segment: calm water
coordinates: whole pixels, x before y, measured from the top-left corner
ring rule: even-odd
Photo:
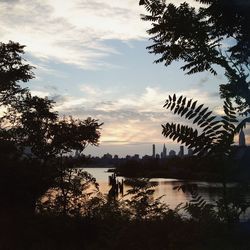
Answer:
[[[191,198],[190,194],[184,193],[182,191],[174,190],[173,188],[182,184],[184,184],[184,181],[178,179],[158,178],[150,179],[158,184],[155,188],[154,198],[162,196],[162,201],[166,203],[171,208],[175,208],[179,204],[188,202]],[[199,194],[207,201],[213,203],[220,198],[222,190],[222,185],[219,183],[202,182],[195,181],[191,182],[198,185]],[[108,184],[108,177],[113,173],[107,172],[109,168],[85,168],[83,169],[93,175],[96,179],[100,186],[100,191],[105,194],[107,194],[111,187]],[[250,210],[242,218],[243,220],[250,217]],[[250,202],[250,194],[249,192],[245,198]],[[125,194],[128,187],[125,186],[124,190]],[[120,180],[124,177],[118,177],[118,180]],[[235,187],[232,183],[231,188]]]

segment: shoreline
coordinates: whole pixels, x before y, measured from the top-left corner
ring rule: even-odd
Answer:
[[[155,170],[150,169],[150,171],[147,169],[137,169],[137,171],[133,171],[133,172],[129,169],[122,169],[117,166],[113,164],[100,164],[102,165],[94,164],[87,165],[83,164],[85,165],[77,166],[77,168],[89,169],[88,168],[98,169],[97,168],[107,169],[106,173],[114,173],[118,176],[120,177],[131,178],[150,178],[150,179],[154,178],[175,179],[181,180],[184,181],[195,181],[216,182],[221,182],[219,183],[228,182],[241,182],[243,181],[247,183],[247,182],[243,180],[239,177],[233,177],[225,179],[217,174],[210,173],[206,172],[202,172],[190,173],[191,172],[183,173],[174,173],[166,172],[166,170],[155,169]]]

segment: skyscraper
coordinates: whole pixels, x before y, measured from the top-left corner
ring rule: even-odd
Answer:
[[[169,157],[173,157],[176,156],[176,152],[174,150],[170,150],[169,153]]]
[[[192,156],[193,155],[193,151],[190,147],[190,149],[188,149],[188,156]]]
[[[166,158],[167,156],[167,150],[165,145],[164,143],[162,154],[161,153],[161,158]]]
[[[155,144],[152,145],[152,149],[153,153],[152,151],[152,157],[155,158]]]
[[[239,146],[245,146],[246,145],[245,140],[245,135],[242,129],[241,128],[239,135]]]
[[[180,146],[180,150],[178,154],[179,157],[183,157],[184,155],[184,146]]]

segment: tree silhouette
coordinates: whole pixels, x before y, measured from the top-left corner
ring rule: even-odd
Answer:
[[[99,141],[100,135],[100,128],[103,123],[98,123],[98,120],[93,119],[89,117],[85,120],[75,119],[72,117],[67,118],[65,116],[64,118],[51,125],[51,145],[56,154],[64,154],[70,152],[72,149],[81,152],[89,145],[97,146]]]
[[[234,98],[239,106],[240,110],[250,107],[250,94],[248,77],[249,73],[250,45],[250,18],[249,14],[250,10],[250,5],[248,0],[234,1],[236,0],[195,0],[203,4],[200,8],[196,9],[187,3],[182,3],[178,7],[173,4],[168,4],[163,0],[141,0],[139,5],[144,5],[148,14],[142,15],[142,19],[151,23],[152,27],[147,31],[153,44],[147,47],[149,52],[160,56],[154,63],[163,63],[167,66],[173,62],[181,60],[185,64],[180,68],[190,74],[206,71],[208,71],[215,75],[217,74],[216,66],[222,67],[228,80],[227,84],[220,85],[221,98]]]
[[[95,194],[99,191],[99,186],[94,177],[82,169],[73,168],[69,168],[62,171],[63,175],[56,178],[53,187],[49,190],[48,190],[44,196],[44,201],[42,198],[39,202],[38,209],[42,212],[49,212],[55,214],[59,214],[75,216],[84,214],[86,211],[86,207],[87,203],[90,199]]]
[[[22,57],[24,46],[10,41],[8,44],[0,43],[0,55],[1,53],[0,70],[1,85],[0,92],[0,103],[2,108],[4,108],[4,114],[0,119],[0,130],[1,139],[13,142],[21,150],[27,146],[31,147],[32,153],[40,159],[45,160],[51,157],[55,157],[61,153],[67,153],[73,150],[83,150],[89,144],[97,146],[100,135],[100,128],[102,124],[96,120],[91,118],[84,120],[69,118],[60,118],[54,108],[54,102],[46,97],[42,98],[37,96],[32,96],[28,88],[22,88],[19,82],[27,82],[35,76],[32,71],[33,67],[25,63]]]
[[[5,128],[5,139],[12,141],[20,150],[24,150],[25,147],[30,147],[33,154],[37,157],[44,160],[53,154],[49,142],[51,138],[50,134],[51,134],[50,130],[53,123],[55,123],[58,119],[58,114],[52,110],[53,106],[53,102],[47,98],[41,98],[36,96],[32,96],[28,90],[26,90],[25,93],[19,94],[15,98],[15,102],[12,102],[8,107],[5,114],[2,118],[2,124],[4,123],[8,125]]]
[[[234,135],[240,129],[235,126],[236,120],[236,110],[228,99],[224,103],[224,110],[225,116],[218,118],[206,107],[202,104],[198,106],[197,102],[182,96],[177,98],[176,95],[168,97],[164,106],[165,108],[170,110],[177,115],[191,121],[193,125],[197,125],[197,129],[185,125],[170,123],[163,124],[163,135],[175,141],[183,143],[190,148],[194,149],[193,153],[200,156],[209,155],[220,155],[229,156],[231,152],[231,146],[233,143]]]
[[[60,177],[63,183],[69,170],[73,165],[68,164],[64,167],[63,160],[63,156],[75,150],[83,151],[87,145],[92,145],[97,146],[99,141],[101,125],[97,120],[90,118],[84,120],[69,118],[60,118],[58,114],[54,109],[54,102],[47,97],[43,98],[36,96],[32,96],[28,88],[23,88],[20,84],[34,78],[33,67],[26,63],[22,56],[24,53],[24,46],[11,41],[8,44],[0,43],[0,105],[4,113],[0,118],[0,143],[8,152],[0,154],[2,176],[0,182],[0,187],[2,194],[3,208],[8,207],[4,211],[8,211],[9,207],[20,207],[20,205],[25,209],[34,211],[37,200],[53,183],[56,177]],[[28,146],[31,150],[32,155],[30,159],[26,159],[24,151]]]
[[[22,54],[24,54],[24,46],[14,42],[10,41],[9,43],[0,43],[0,105],[7,105],[14,101],[13,98],[19,93],[24,93],[27,89],[20,87],[19,82],[27,82],[35,76],[32,71],[33,67],[28,64],[26,64],[24,59],[22,58]]]

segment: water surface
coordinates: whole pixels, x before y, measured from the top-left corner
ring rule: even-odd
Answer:
[[[162,196],[161,200],[168,205],[173,209],[181,203],[184,204],[189,201],[190,201],[192,197],[189,193],[185,193],[181,191],[175,190],[174,191],[174,187],[179,186],[185,183],[185,181],[179,179],[161,178],[154,178],[149,181],[157,182],[157,186],[155,188],[154,198],[158,198],[158,197]],[[188,182],[197,184],[199,193],[203,199],[210,203],[214,203],[222,197],[222,183],[209,182],[193,181]],[[107,172],[109,168],[85,168],[83,169],[93,175],[96,179],[100,186],[100,191],[105,194],[107,194],[111,187],[108,184],[108,177],[113,173]],[[250,217],[250,211],[241,217],[243,220]],[[235,188],[235,183],[229,184],[229,188]],[[250,201],[250,192],[244,198]],[[120,182],[123,177],[118,177],[118,179]],[[124,191],[126,191],[129,187],[125,186]]]

